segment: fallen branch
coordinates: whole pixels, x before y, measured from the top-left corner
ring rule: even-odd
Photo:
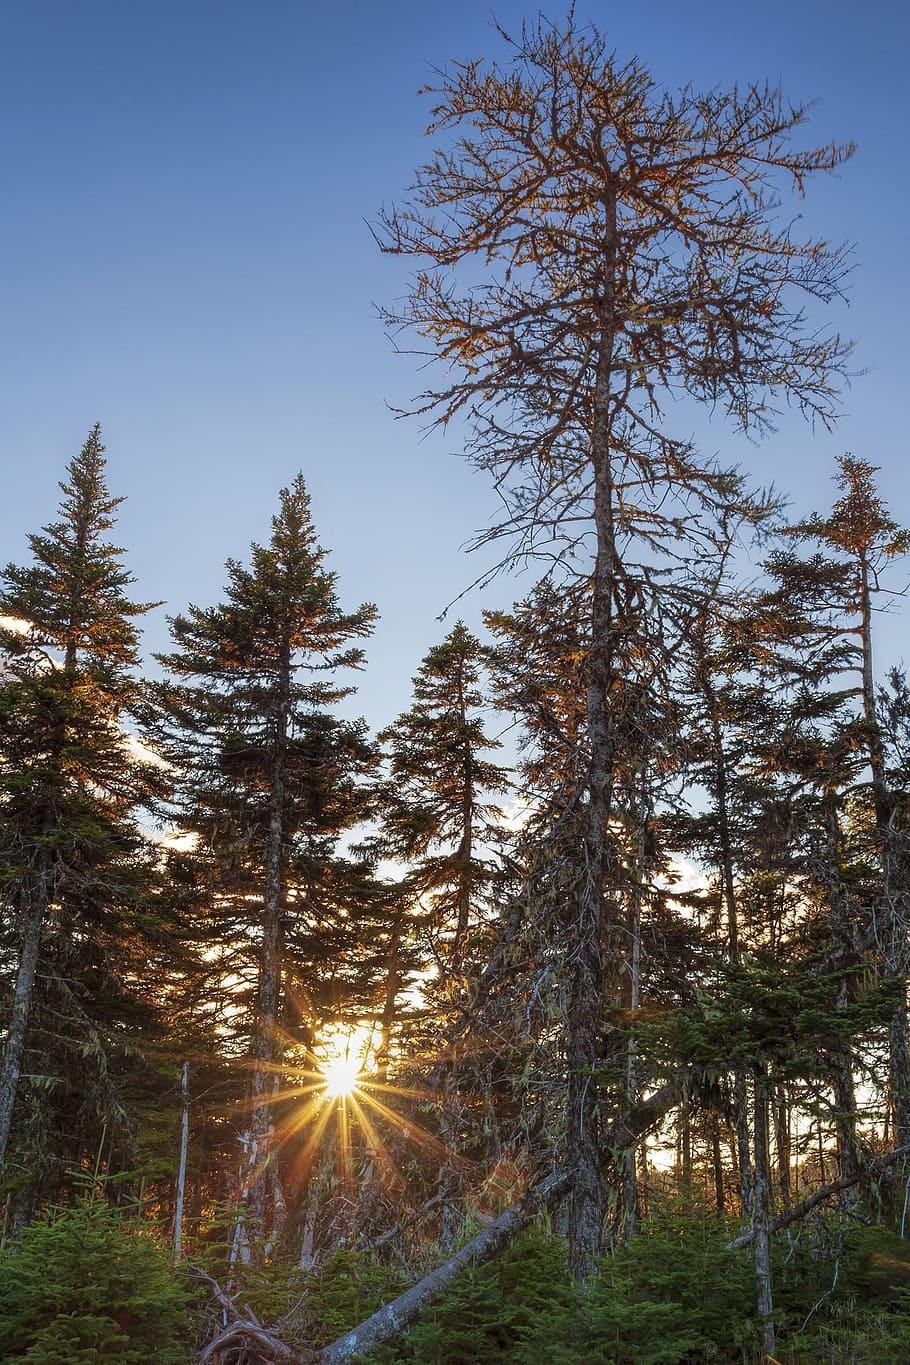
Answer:
[[[571,1186],[571,1176],[567,1171],[558,1170],[528,1192],[520,1202],[510,1207],[447,1261],[436,1268],[395,1300],[385,1305],[365,1321],[324,1349],[318,1357],[318,1365],[339,1365],[404,1332],[445,1290],[462,1271],[493,1259],[545,1209],[558,1202]],[[687,1074],[680,1073],[646,1099],[609,1125],[602,1135],[604,1151],[618,1152],[624,1150],[657,1125],[682,1096]]]
[[[203,1365],[214,1360],[220,1352],[231,1346],[249,1346],[253,1343],[267,1353],[265,1358],[286,1365],[312,1365],[313,1356],[301,1355],[288,1346],[275,1334],[251,1321],[239,1318],[221,1332],[205,1347],[198,1357],[199,1365]]]
[[[875,1172],[886,1168],[901,1157],[910,1155],[910,1143],[892,1150],[868,1162],[859,1174],[830,1182],[799,1203],[770,1221],[769,1230],[775,1232],[805,1217],[834,1195],[847,1189],[867,1178]],[[739,1249],[750,1244],[754,1236],[754,1229],[747,1229],[727,1244],[730,1249]]]
[[[308,1359],[299,1355],[275,1334],[263,1326],[254,1313],[244,1305],[242,1312],[227,1292],[209,1273],[199,1266],[187,1263],[188,1269],[211,1288],[213,1297],[230,1320],[214,1338],[203,1349],[198,1357],[199,1365],[205,1365],[215,1359],[221,1351],[232,1345],[254,1343],[265,1350],[273,1361],[282,1362],[286,1365],[308,1365]]]
[[[252,1316],[242,1317],[232,1300],[207,1273],[192,1267],[212,1288],[217,1301],[234,1319],[205,1349],[198,1359],[202,1365],[213,1360],[218,1351],[235,1342],[246,1340],[262,1346],[275,1361],[290,1365],[340,1365],[407,1330],[423,1311],[437,1301],[459,1273],[495,1258],[544,1210],[558,1202],[570,1190],[571,1174],[560,1168],[527,1192],[519,1202],[509,1207],[461,1249],[397,1298],[329,1345],[315,1357],[294,1351]],[[608,1126],[602,1135],[603,1151],[618,1154],[656,1126],[683,1095],[687,1073],[680,1073]]]
[[[324,1349],[318,1357],[318,1365],[338,1365],[370,1350],[381,1343],[404,1332],[443,1292],[462,1271],[490,1260],[498,1254],[545,1209],[562,1197],[570,1186],[569,1174],[558,1170],[527,1193],[521,1201],[508,1209],[444,1263],[437,1267],[397,1298],[381,1308],[369,1318]]]

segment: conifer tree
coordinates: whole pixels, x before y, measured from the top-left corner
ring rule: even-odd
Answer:
[[[162,750],[180,774],[177,815],[181,828],[197,837],[195,849],[184,856],[212,898],[210,916],[227,938],[252,936],[258,947],[250,1040],[250,1120],[242,1187],[248,1199],[251,1247],[263,1243],[270,1199],[279,1222],[283,1206],[272,1149],[272,1104],[281,1057],[283,1013],[302,1000],[318,1001],[324,984],[318,975],[339,944],[352,948],[350,918],[361,892],[363,862],[341,855],[337,841],[367,815],[370,799],[362,781],[377,759],[360,723],[338,718],[331,709],[352,692],[336,675],[361,666],[363,650],[351,642],[369,635],[377,613],[369,603],[350,612],[341,609],[336,590],[337,576],[325,567],[326,553],[317,541],[303,478],[282,491],[268,544],[252,546],[249,568],[231,559],[224,601],[211,609],[194,606],[171,620],[174,649],[161,658],[171,677],[157,689]],[[313,923],[320,925],[322,961],[313,962]],[[289,962],[301,979],[289,983]]]
[[[858,644],[853,666],[859,675],[864,748],[871,775],[871,793],[883,880],[881,903],[877,911],[886,973],[900,990],[890,1030],[891,1085],[898,1143],[910,1143],[910,1027],[906,998],[906,983],[910,962],[910,866],[904,839],[894,826],[895,800],[887,782],[883,740],[876,702],[873,647],[873,615],[875,595],[887,591],[880,577],[890,561],[910,550],[910,532],[902,529],[891,515],[875,484],[876,468],[867,461],[847,455],[839,458],[837,480],[840,495],[827,517],[816,515],[794,532],[799,538],[815,540],[836,559],[831,571],[840,573],[840,610],[844,629]]]
[[[501,746],[484,732],[484,698],[480,686],[484,654],[480,641],[459,621],[445,639],[429,651],[413,680],[413,705],[379,736],[389,750],[390,781],[385,812],[385,831],[391,853],[410,865],[409,882],[427,915],[442,975],[461,969],[470,931],[476,929],[496,870],[495,850],[503,834],[499,810],[488,798],[509,790],[505,772],[485,756]]]
[[[139,703],[137,619],[148,609],[126,593],[133,581],[109,536],[121,499],[109,496],[103,446],[97,424],[69,465],[58,520],[29,538],[33,562],[25,566],[8,565],[1,575],[0,616],[8,618],[0,632],[0,869],[5,903],[18,939],[17,966],[0,1078],[0,1162],[6,1152],[33,1004],[39,963],[52,935],[67,970],[54,974],[46,960],[46,977],[53,976],[68,1005],[59,1017],[52,1037],[59,1052],[59,1019],[71,1018],[76,1039],[88,1051],[101,1047],[98,1029],[87,1039],[82,1024],[91,1025],[72,979],[80,952],[94,980],[96,1003],[111,1011],[116,993],[130,974],[131,946],[145,927],[154,929],[149,905],[150,871],[145,845],[133,823],[137,810],[159,790],[160,774],[138,749],[130,745],[123,727]]]
[[[638,625],[654,621],[673,594],[671,574],[681,559],[719,550],[710,524],[746,514],[743,486],[670,433],[669,406],[681,393],[724,409],[735,425],[761,435],[772,426],[774,401],[788,401],[826,423],[847,349],[837,336],[824,336],[804,315],[806,297],[828,301],[840,293],[844,254],[819,241],[800,242],[770,209],[782,181],[801,191],[809,177],[841,165],[850,148],[792,149],[790,140],[807,115],[768,86],[702,94],[687,86],[677,96],[660,90],[640,61],[619,64],[598,32],[578,30],[571,17],[562,30],[542,19],[511,41],[509,66],[464,62],[441,74],[430,131],[443,137],[405,204],[382,217],[382,248],[421,261],[409,298],[386,319],[425,338],[451,377],[419,398],[418,409],[441,423],[468,416],[470,458],[493,475],[507,513],[486,539],[510,538],[515,557],[539,556],[582,575],[591,584],[584,827],[571,913],[573,985],[567,1015],[567,1144],[572,1175],[572,1268],[582,1278],[592,1274],[601,1243],[606,1201],[601,1128],[605,1105],[599,1092],[605,976],[614,970],[605,946],[619,917],[610,895],[616,859],[610,836],[621,738],[612,699],[631,648],[621,603],[639,599]]]

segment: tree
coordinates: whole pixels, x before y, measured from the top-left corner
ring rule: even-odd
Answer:
[[[441,75],[430,133],[452,135],[419,171],[408,202],[381,217],[382,249],[422,261],[404,306],[386,311],[389,325],[414,330],[455,377],[420,397],[416,407],[439,425],[466,416],[469,457],[493,474],[507,514],[483,539],[511,538],[513,557],[541,556],[589,580],[590,657],[586,723],[585,826],[571,921],[575,941],[567,1022],[567,1139],[572,1178],[572,1269],[582,1278],[592,1272],[600,1245],[605,1204],[598,1091],[607,928],[617,915],[608,893],[616,860],[609,833],[620,741],[613,705],[623,633],[619,604],[639,596],[653,615],[674,593],[663,574],[682,557],[713,552],[712,524],[755,513],[735,476],[699,459],[690,442],[673,436],[665,419],[669,402],[682,395],[723,408],[737,427],[760,435],[772,428],[775,402],[789,402],[825,424],[835,416],[834,393],[848,348],[806,318],[804,299],[829,301],[841,292],[845,254],[821,241],[802,241],[775,220],[773,194],[785,183],[800,193],[809,177],[839,167],[851,148],[791,149],[791,136],[806,121],[806,111],[767,86],[732,92],[660,91],[641,62],[618,63],[597,31],[579,31],[571,18],[562,31],[543,19],[509,40],[511,66],[459,63]],[[468,288],[459,289],[459,266],[471,275]]]
[[[133,580],[122,564],[122,551],[108,539],[121,499],[108,495],[100,427],[96,425],[66,472],[59,520],[28,538],[34,562],[22,568],[11,564],[3,571],[0,616],[8,619],[0,634],[0,865],[4,904],[13,911],[19,934],[18,964],[0,1079],[0,1161],[5,1157],[27,1038],[38,966],[51,915],[53,936],[71,969],[76,950],[90,957],[97,999],[110,1003],[128,975],[129,941],[149,943],[156,931],[150,897],[150,869],[145,842],[133,822],[136,811],[160,790],[160,772],[127,737],[124,726],[139,700],[137,619],[149,609],[126,595]],[[65,998],[64,1018],[75,1019],[75,1036],[90,1051],[101,1046],[97,1029],[87,1041],[83,1025],[92,1026],[70,981],[75,972],[54,972],[47,968]],[[106,967],[103,944],[125,950]]]
[[[250,1122],[242,1183],[249,1205],[249,1235],[255,1247],[267,1236],[270,1199],[279,1222],[283,1208],[272,1147],[272,1108],[282,1051],[282,1020],[291,995],[288,967],[301,936],[305,938],[313,921],[322,921],[322,934],[351,942],[350,926],[339,923],[341,914],[355,909],[362,866],[339,852],[338,839],[364,819],[370,804],[362,780],[377,761],[360,723],[340,719],[329,710],[352,692],[336,680],[338,672],[359,668],[364,652],[350,642],[369,635],[377,613],[369,603],[347,613],[338,603],[336,575],[325,568],[326,553],[317,541],[303,478],[282,490],[268,545],[252,547],[250,568],[229,560],[225,601],[209,609],[193,606],[170,622],[175,649],[160,658],[171,676],[157,690],[161,750],[177,771],[177,818],[182,829],[196,837],[195,847],[186,855],[210,898],[211,911],[227,936],[252,934],[259,940],[251,1038]],[[322,982],[306,975],[305,959],[298,993],[318,999]]]
[[[479,686],[484,652],[479,640],[459,621],[445,639],[429,651],[413,680],[413,705],[378,737],[388,748],[391,780],[385,810],[385,826],[390,852],[410,865],[409,881],[431,924],[442,975],[462,970],[470,932],[478,927],[495,870],[494,851],[502,836],[501,813],[488,799],[509,789],[505,772],[484,756],[501,746],[485,734],[482,713],[484,698]]]
[[[907,927],[910,914],[907,856],[903,838],[895,827],[895,796],[889,789],[885,767],[885,749],[876,703],[873,646],[874,597],[885,590],[880,578],[888,562],[910,550],[910,532],[901,528],[891,515],[875,484],[876,466],[847,454],[838,460],[837,484],[841,494],[827,517],[815,516],[794,530],[795,537],[818,541],[836,560],[831,572],[839,576],[841,627],[858,645],[852,666],[859,673],[864,747],[871,775],[871,792],[883,879],[880,915],[886,972],[901,990],[889,1032],[893,1104],[899,1145],[910,1142],[910,1027],[906,999],[906,981],[910,958]]]

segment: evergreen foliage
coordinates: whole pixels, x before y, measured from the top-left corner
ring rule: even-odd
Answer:
[[[52,1209],[25,1229],[19,1242],[0,1252],[0,1356],[4,1361],[23,1360],[38,1365],[88,1365],[103,1361],[126,1365],[182,1365],[192,1359],[189,1285],[185,1276],[176,1274],[165,1249],[132,1209],[111,1207],[104,1199],[88,1196],[68,1208]]]
[[[19,1185],[25,1216],[44,1177],[52,1179],[63,1133],[69,1148],[93,1153],[105,1124],[128,1141],[136,1101],[156,1089],[150,1067],[162,1029],[159,1007],[165,983],[178,972],[182,957],[167,899],[162,897],[152,852],[137,820],[161,790],[162,772],[151,756],[130,741],[127,729],[140,704],[138,619],[149,609],[126,592],[133,582],[110,535],[120,500],[108,494],[100,429],[97,425],[68,467],[58,520],[29,538],[33,562],[4,569],[0,594],[0,877],[4,910],[3,936],[15,963],[10,994],[11,1017],[0,1076],[0,1160],[6,1147],[21,1075],[25,1071],[18,1136],[33,1178]]]

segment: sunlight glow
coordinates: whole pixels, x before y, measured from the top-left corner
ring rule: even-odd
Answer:
[[[337,1055],[327,1060],[322,1068],[327,1095],[335,1099],[343,1099],[353,1094],[356,1089],[361,1075],[359,1061],[355,1056]]]

